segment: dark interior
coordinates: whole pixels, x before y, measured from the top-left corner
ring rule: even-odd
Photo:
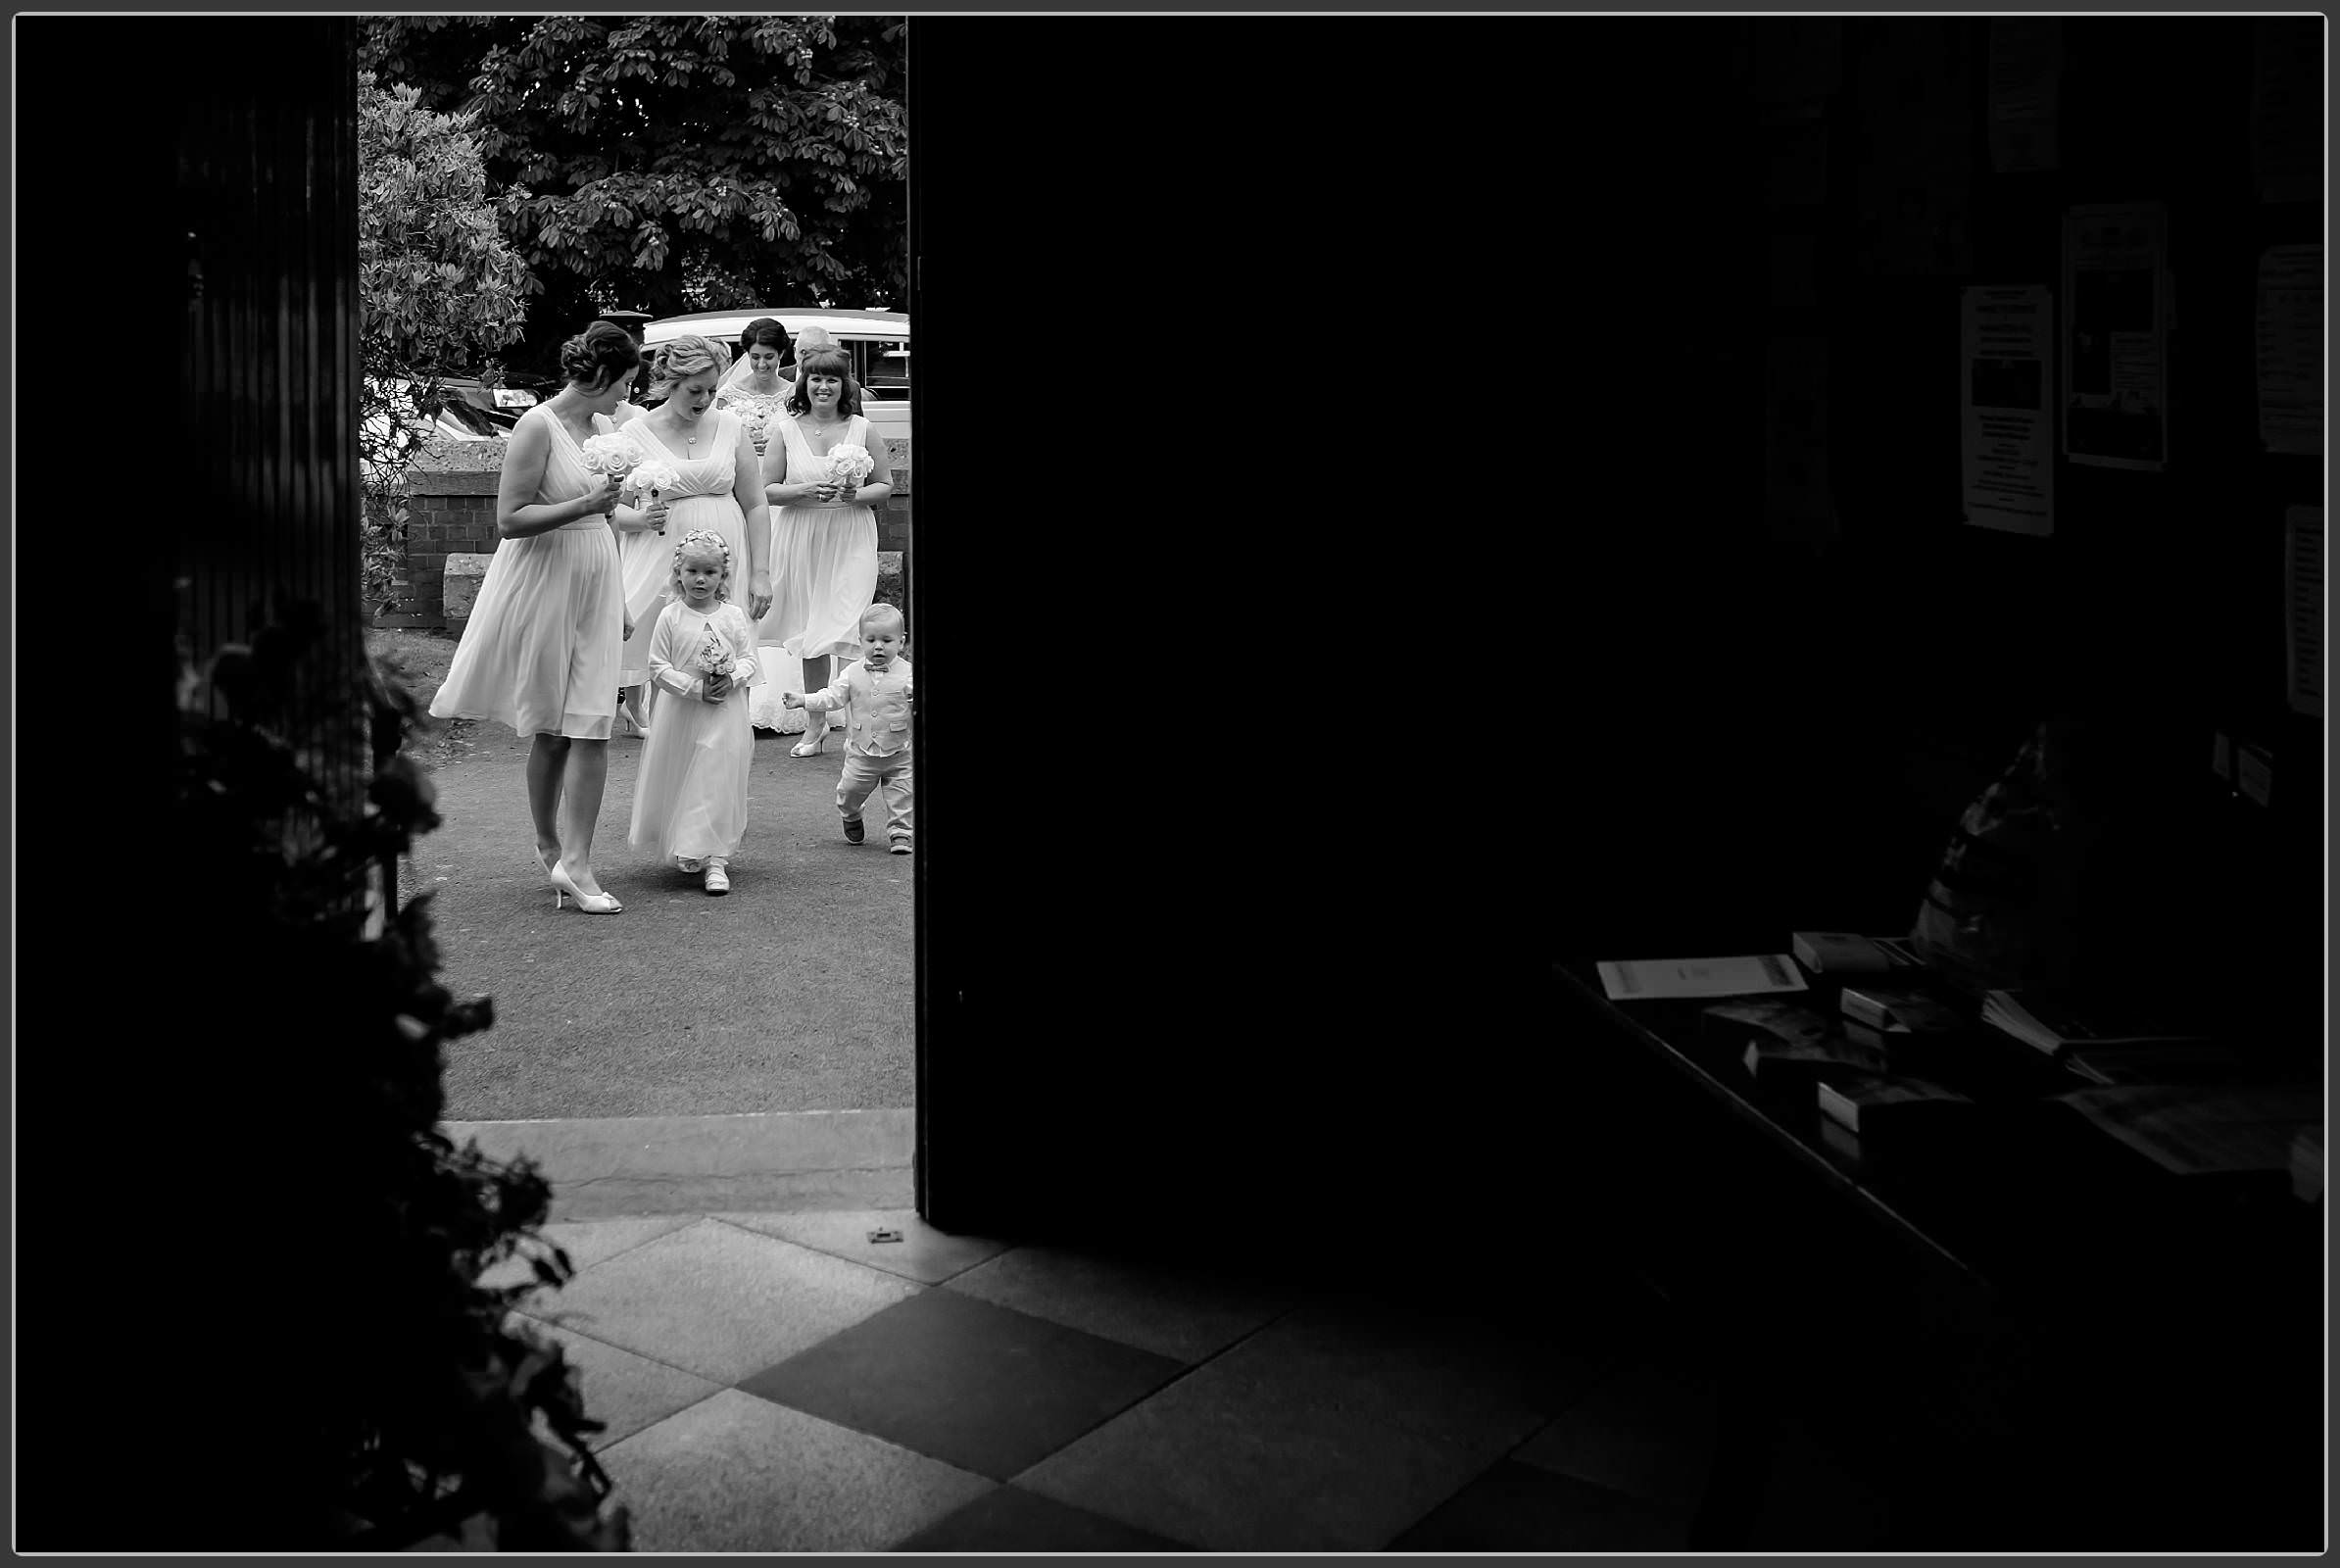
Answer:
[[[1444,66],[1474,84],[1428,94],[1393,54],[1387,79],[1314,78],[1288,116],[1255,111],[1318,160],[1305,183],[1231,187],[1179,144],[1068,151],[1048,188],[987,182],[950,146],[930,150],[914,199],[924,410],[977,395],[998,338],[965,313],[1015,288],[1110,309],[1146,374],[1114,404],[1064,410],[1085,455],[1061,494],[1095,522],[1080,550],[1048,564],[987,535],[928,534],[927,656],[988,644],[988,595],[1077,606],[1072,644],[1010,657],[1049,711],[1087,713],[1078,785],[1051,768],[993,776],[933,744],[936,835],[958,813],[973,841],[929,862],[922,1098],[929,1217],[1252,1253],[1338,1275],[1405,1239],[1455,1258],[1423,1287],[1457,1289],[1490,1233],[1536,1262],[1532,1300],[1609,1268],[1664,1277],[1747,1362],[1757,1408],[1919,1350],[1956,1312],[1892,1241],[1849,1217],[1761,1134],[1624,1048],[1551,984],[1559,960],[1780,951],[1803,928],[1905,934],[1958,817],[2051,712],[2082,712],[2121,737],[2088,808],[2107,839],[2083,877],[2074,967],[2092,986],[2197,992],[2276,1070],[2321,1073],[2322,723],[2286,703],[2282,616],[2283,510],[2320,501],[2318,461],[2261,449],[2250,305],[2260,252],[2318,233],[2320,202],[2261,199],[2251,141],[2255,34],[2249,20],[2065,20],[2056,168],[1995,172],[1987,121],[1991,23],[1965,19],[1479,21]],[[1974,1327],[2007,1361],[1947,1383],[1996,1422],[2044,1406],[2081,1412],[1980,1469],[1945,1448],[1915,1466],[1942,1480],[1897,1514],[1905,1545],[2137,1547],[2314,1537],[2316,1412],[2274,1390],[2314,1383],[2318,1267],[2291,1225],[2192,1344],[2172,1326],[2219,1294],[2124,1287],[2075,1312],[2093,1352]],[[2061,213],[2075,204],[2165,202],[2174,289],[2169,463],[2157,473],[2054,462],[2054,533],[2026,538],[1962,520],[1959,290],[1972,283],[2061,283]],[[2142,1272],[2239,1280],[2194,1231],[2146,1229],[2069,1169],[2025,1203]],[[1825,364],[1825,507],[1781,480],[1766,370],[1785,339]],[[2058,1377],[2096,1356],[2159,1391],[2224,1383],[2223,1446],[2178,1393],[2148,1412]],[[1780,185],[1779,110],[1802,104],[1828,127],[1816,192]],[[1151,192],[1200,179],[1211,191],[1207,235],[1129,193],[1054,218],[1058,191]],[[1299,318],[1345,362],[1295,385],[1282,371],[1268,318]],[[1488,302],[1517,335],[1536,390],[1478,377]],[[2211,771],[2215,735],[2273,759],[2264,804]],[[920,434],[933,473],[979,458],[988,436],[959,425]],[[994,722],[944,701],[928,733],[973,740]],[[2093,1467],[2072,1456],[2117,1430],[2160,1435]],[[937,119],[965,104],[941,67],[913,85]],[[1876,1429],[1841,1409],[1826,1426],[1856,1454]],[[1225,406],[1257,416],[1236,435],[1196,416]],[[2257,47],[2318,48],[2312,23]],[[1800,284],[1775,263],[1802,246],[1815,258]]]

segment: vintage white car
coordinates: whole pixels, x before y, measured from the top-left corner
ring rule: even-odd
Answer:
[[[855,378],[865,389],[863,413],[870,418],[873,438],[907,440],[910,434],[909,319],[903,313],[807,308],[776,308],[700,313],[650,321],[639,334],[646,350],[657,348],[682,335],[698,334],[736,350],[740,334],[756,319],[776,318],[794,339],[808,325],[820,325],[853,355]]]

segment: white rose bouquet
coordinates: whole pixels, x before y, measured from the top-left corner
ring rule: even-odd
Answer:
[[[640,462],[625,474],[621,483],[620,497],[630,505],[643,506],[661,493],[672,490],[679,484],[679,475],[670,465],[655,457]]]
[[[845,443],[831,449],[825,458],[827,482],[842,486],[856,487],[865,480],[874,469],[874,460],[865,448],[856,443]]]
[[[645,453],[629,435],[619,432],[590,436],[580,444],[580,450],[585,466],[591,471],[622,478],[644,460]]]
[[[679,482],[679,476],[669,464],[649,454],[634,438],[623,432],[591,436],[579,446],[587,469],[620,479],[619,500],[627,506],[645,506],[660,492],[673,489]]]

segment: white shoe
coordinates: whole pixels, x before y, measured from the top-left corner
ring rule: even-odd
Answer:
[[[711,896],[727,894],[730,889],[725,860],[711,858],[707,863],[705,882],[706,892]]]
[[[687,874],[695,875],[700,873],[704,863],[701,858],[693,857],[677,857],[676,861],[677,868]]]

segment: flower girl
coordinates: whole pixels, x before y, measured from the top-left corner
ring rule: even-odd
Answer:
[[[755,630],[744,612],[728,601],[733,565],[730,549],[719,532],[696,529],[675,547],[671,601],[660,612],[647,650],[651,683],[680,702],[662,702],[642,756],[629,836],[633,845],[651,847],[691,875],[704,869],[706,892],[714,896],[729,892],[727,867],[745,833],[748,785],[754,747],[747,689],[762,680],[755,660]]]

